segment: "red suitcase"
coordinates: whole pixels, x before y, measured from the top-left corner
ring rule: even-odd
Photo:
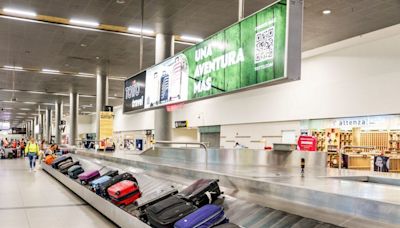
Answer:
[[[113,185],[107,190],[112,202],[117,205],[128,205],[132,203],[142,196],[138,186],[135,182],[128,180],[124,180],[122,181],[117,183]]]

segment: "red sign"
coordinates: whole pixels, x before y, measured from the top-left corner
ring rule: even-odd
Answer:
[[[300,136],[298,140],[298,146],[299,150],[304,151],[316,151],[317,149],[317,141],[316,137],[312,136]]]

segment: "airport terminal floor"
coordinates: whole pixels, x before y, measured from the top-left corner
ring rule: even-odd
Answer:
[[[104,227],[118,227],[111,222],[79,197],[64,186],[41,169],[39,165],[36,172],[29,172],[28,159],[14,159],[12,160],[0,160],[0,185],[2,189],[2,194],[0,194],[0,227],[5,228],[32,228],[55,227]]]

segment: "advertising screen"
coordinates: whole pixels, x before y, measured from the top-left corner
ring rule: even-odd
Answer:
[[[183,52],[188,59],[189,67],[189,90],[188,99],[190,100],[237,90],[246,87],[282,78],[284,77],[285,63],[286,23],[286,4],[280,4],[278,3],[257,13],[230,27],[212,36],[203,42],[188,49]]]
[[[146,83],[146,71],[144,71],[136,76],[129,79],[125,81],[124,90],[124,106],[123,108],[124,112],[134,111],[137,110],[142,109],[144,108]]]
[[[173,56],[137,75],[125,81],[125,89],[124,112],[150,108],[176,103],[187,102],[248,88],[253,86],[275,82],[282,82],[299,79],[301,62],[301,37],[302,15],[303,6],[300,0],[290,1],[290,6],[287,5],[286,1],[282,0],[254,14],[211,36],[202,42],[187,49]],[[135,82],[145,87],[133,87]],[[293,36],[288,36],[289,32]]]
[[[187,100],[188,84],[188,65],[187,61],[186,56],[182,54],[179,54],[151,68],[147,69],[146,74],[146,95],[145,108],[148,108]]]

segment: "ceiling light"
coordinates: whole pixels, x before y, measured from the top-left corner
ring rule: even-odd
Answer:
[[[52,103],[42,103],[42,105],[55,105]]]
[[[7,70],[23,70],[23,68],[18,66],[16,66],[4,65],[3,68]]]
[[[33,109],[27,108],[19,108],[19,110],[26,111],[31,111]]]
[[[331,14],[331,10],[327,9],[325,10],[324,10],[321,12],[325,15],[327,15]]]
[[[87,47],[88,45],[83,43],[79,45],[82,47]]]
[[[86,73],[80,72],[75,76],[82,77],[88,77],[92,78],[96,76],[95,75],[90,73]]]
[[[134,33],[140,34],[141,30],[140,28],[136,27],[129,27],[128,30],[129,32]],[[154,35],[154,31],[150,29],[145,29],[143,28],[142,30],[143,34],[152,35]]]
[[[25,101],[25,102],[22,103],[26,104],[37,104],[37,102]]]
[[[123,4],[127,2],[124,0],[116,0],[116,3],[121,4]]]
[[[75,25],[79,25],[91,27],[98,27],[100,24],[97,22],[93,21],[89,21],[77,19],[70,19],[70,23]]]
[[[194,37],[185,35],[181,35],[183,36],[180,36],[180,39],[187,41],[196,42],[202,42],[204,39],[198,37]]]
[[[25,113],[15,113],[18,115],[28,115]]]
[[[3,8],[3,12],[7,13],[8,14],[12,14],[16,15],[32,17],[36,17],[38,15],[34,12],[30,11],[19,10],[17,9],[7,8]]]
[[[61,72],[59,70],[47,69],[46,70],[45,68],[40,71],[43,73],[58,74]]]

